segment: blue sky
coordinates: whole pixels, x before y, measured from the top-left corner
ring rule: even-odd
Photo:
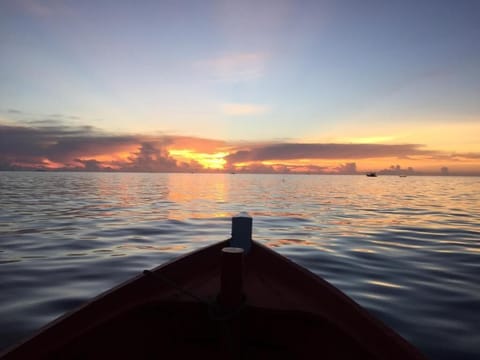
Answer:
[[[231,1],[7,1],[0,3],[0,119],[3,124],[24,124],[32,121],[61,120],[63,126],[92,126],[101,131],[118,134],[166,134],[207,138],[227,141],[336,143],[379,142],[390,144],[421,144],[433,150],[470,153],[480,152],[480,143],[472,134],[479,133],[480,115],[480,1],[474,1]]]

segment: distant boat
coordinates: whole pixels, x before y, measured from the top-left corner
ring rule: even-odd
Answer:
[[[368,177],[377,177],[376,173],[374,172],[370,172],[365,175]]]
[[[399,177],[407,177],[407,175],[399,175]]]

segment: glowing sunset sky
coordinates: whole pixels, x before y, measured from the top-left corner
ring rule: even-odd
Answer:
[[[352,1],[68,1],[2,0],[0,4],[0,169],[39,169],[153,171],[195,171],[361,173],[368,171],[435,173],[466,174],[480,174],[480,0]]]

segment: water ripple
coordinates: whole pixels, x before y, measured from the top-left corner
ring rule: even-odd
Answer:
[[[16,341],[66,311],[133,275],[187,252],[229,237],[231,215],[247,209],[254,217],[254,238],[330,281],[415,344],[433,359],[476,359],[480,358],[480,211],[480,182],[478,178],[380,177],[373,182],[363,176],[299,176],[199,174],[21,173],[1,172],[0,177],[0,333],[0,348]]]

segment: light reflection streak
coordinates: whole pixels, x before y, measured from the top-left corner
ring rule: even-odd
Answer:
[[[155,251],[168,252],[172,251],[175,252],[183,250],[187,248],[187,246],[178,244],[178,245],[163,246],[145,245],[124,244],[124,245],[117,246],[116,249],[127,250],[140,251],[142,252],[146,250],[149,251]]]
[[[270,241],[266,243],[268,247],[274,248],[284,246],[294,245],[309,246],[316,246],[318,245],[314,242],[306,240],[292,239],[278,239],[280,240]]]
[[[374,249],[358,248],[353,248],[352,251],[366,253],[377,253],[377,251],[373,250]]]
[[[415,245],[402,243],[396,242],[391,242],[376,240],[371,240],[370,242],[375,244],[384,245],[385,245],[386,248],[391,248],[393,247],[411,249],[421,249],[424,247],[420,245]]]
[[[383,287],[394,288],[405,288],[405,286],[399,285],[384,281],[372,280],[367,280],[366,282],[369,284],[375,285]]]

